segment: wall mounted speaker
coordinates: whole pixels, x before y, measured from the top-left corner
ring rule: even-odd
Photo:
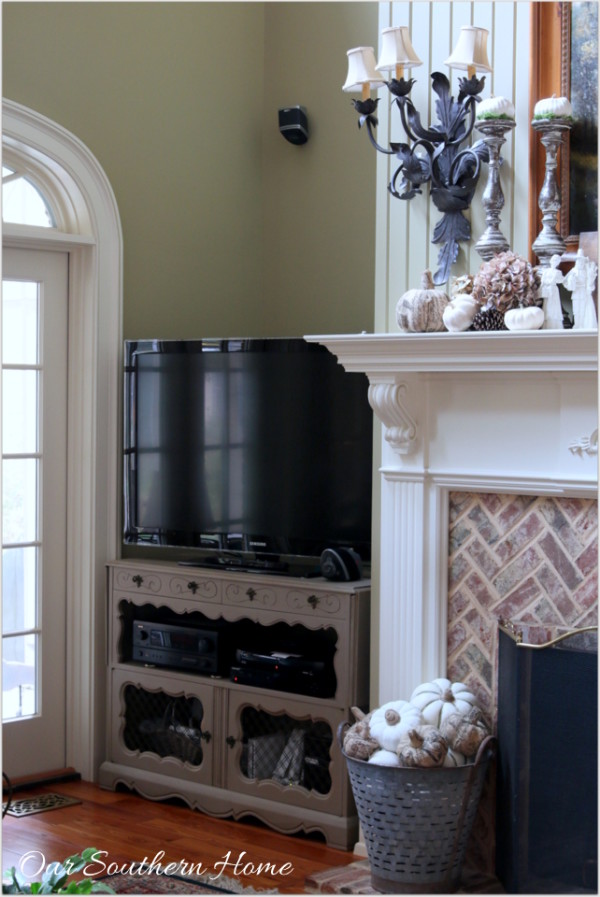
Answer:
[[[352,549],[339,548],[337,549],[328,548],[323,551],[320,558],[320,566],[322,575],[329,580],[336,581],[352,581],[359,580],[362,575],[362,564],[361,559],[357,552]]]
[[[279,109],[279,129],[286,140],[296,145],[301,145],[307,142],[308,138],[308,121],[305,107],[299,105],[295,106]]]

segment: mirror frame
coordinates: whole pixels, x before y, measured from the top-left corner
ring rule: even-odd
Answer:
[[[570,4],[558,2],[532,2],[531,8],[530,103],[530,120],[533,120],[534,106],[539,99],[553,95],[570,97],[571,18],[568,12]],[[545,153],[537,133],[531,127],[530,132],[529,226],[529,243],[531,247],[541,228],[541,212],[538,206],[538,199],[545,175]],[[568,140],[561,150],[559,162],[559,178],[561,194],[561,209],[559,217],[559,231],[566,243],[567,254],[576,253],[580,243],[580,234],[569,234],[569,175],[570,169],[569,144]],[[535,255],[530,248],[530,260],[535,261]]]

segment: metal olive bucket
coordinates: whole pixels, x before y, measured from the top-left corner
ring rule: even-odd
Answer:
[[[495,752],[495,738],[489,737],[483,742],[473,763],[460,767],[413,768],[405,767],[386,767],[348,757],[343,750],[343,736],[348,723],[343,723],[338,730],[338,739],[345,758],[370,865],[372,886],[377,890],[390,893],[448,893],[458,889],[462,865],[489,763]]]

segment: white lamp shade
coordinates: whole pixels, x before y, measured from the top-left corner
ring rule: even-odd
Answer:
[[[385,83],[375,69],[375,60],[374,49],[371,47],[358,47],[347,51],[348,63],[348,72],[346,80],[342,88],[344,92],[361,92],[364,84],[369,83],[375,86],[379,86]]]
[[[376,69],[380,71],[394,71],[396,67],[401,65],[407,68],[419,66],[423,64],[417,55],[411,43],[408,26],[398,26],[384,29],[382,33],[382,40],[380,57]]]
[[[444,63],[448,66],[463,70],[473,68],[478,72],[492,72],[487,55],[487,40],[489,32],[483,28],[472,26],[463,26],[461,30],[457,43],[451,55]]]

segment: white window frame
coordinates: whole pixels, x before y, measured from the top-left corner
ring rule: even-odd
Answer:
[[[120,489],[119,476],[121,401],[120,374],[122,367],[122,233],[117,205],[110,183],[97,160],[78,138],[44,116],[5,98],[2,110],[3,162],[11,168],[11,161],[27,174],[47,198],[57,217],[56,229],[9,224],[3,226],[4,247],[38,249],[58,248],[69,252],[69,313],[67,559],[67,709],[66,762],[89,781],[95,781],[105,750],[105,721],[106,562],[119,556]]]

